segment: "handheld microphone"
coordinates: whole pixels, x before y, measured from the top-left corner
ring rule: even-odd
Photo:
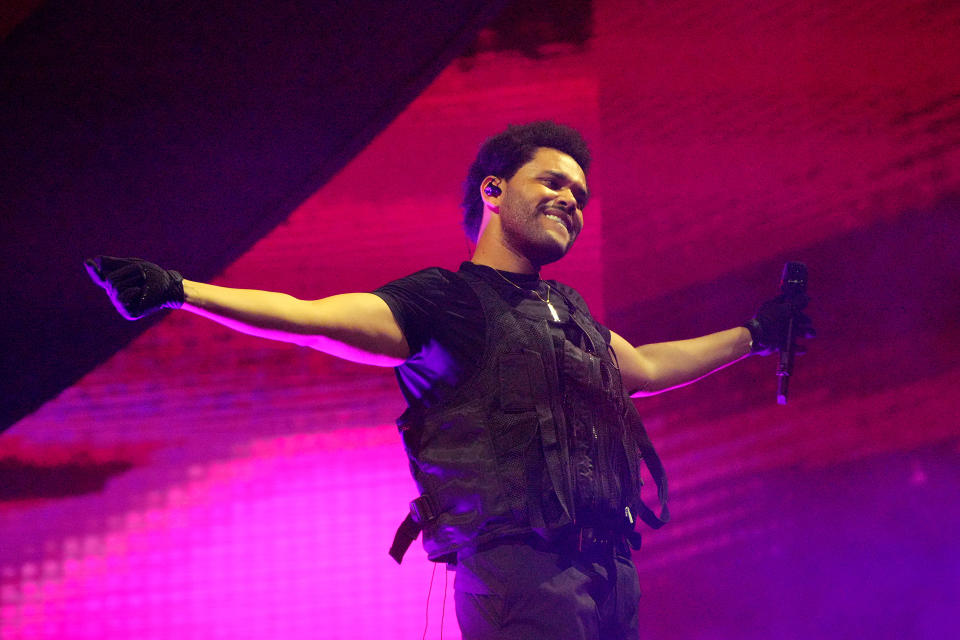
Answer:
[[[777,403],[781,405],[787,404],[789,381],[792,371],[795,347],[794,338],[795,320],[792,316],[788,325],[785,345],[779,350],[779,361],[776,373],[778,377]],[[808,274],[805,264],[798,262],[787,262],[784,267],[781,278],[780,287],[780,293],[787,299],[804,295],[806,291]]]

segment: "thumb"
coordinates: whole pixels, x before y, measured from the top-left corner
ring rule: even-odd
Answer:
[[[94,259],[88,259],[84,261],[84,265],[88,274],[93,281],[95,283],[102,287],[106,284],[105,279],[102,273],[100,265],[99,257]]]

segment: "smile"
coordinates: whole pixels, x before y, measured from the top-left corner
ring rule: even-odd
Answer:
[[[558,223],[563,226],[568,233],[572,233],[568,225],[564,219],[559,216],[552,214],[545,214],[545,217]]]

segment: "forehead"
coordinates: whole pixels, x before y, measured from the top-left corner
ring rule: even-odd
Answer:
[[[553,172],[563,174],[579,184],[585,188],[586,184],[584,172],[580,166],[571,156],[556,149],[540,146],[534,154],[530,161],[521,167],[521,171],[534,174],[542,172]]]

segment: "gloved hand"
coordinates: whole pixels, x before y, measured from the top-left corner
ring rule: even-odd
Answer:
[[[751,332],[753,352],[767,355],[787,348],[787,334],[790,318],[794,319],[793,338],[813,338],[816,334],[810,318],[801,312],[806,306],[809,298],[804,294],[789,296],[781,295],[762,304],[754,317],[743,325]]]
[[[85,266],[92,280],[106,290],[111,301],[122,316],[130,321],[144,317],[164,308],[180,308],[185,300],[181,274],[176,271],[163,269],[157,265],[141,259],[100,256],[85,261]]]

